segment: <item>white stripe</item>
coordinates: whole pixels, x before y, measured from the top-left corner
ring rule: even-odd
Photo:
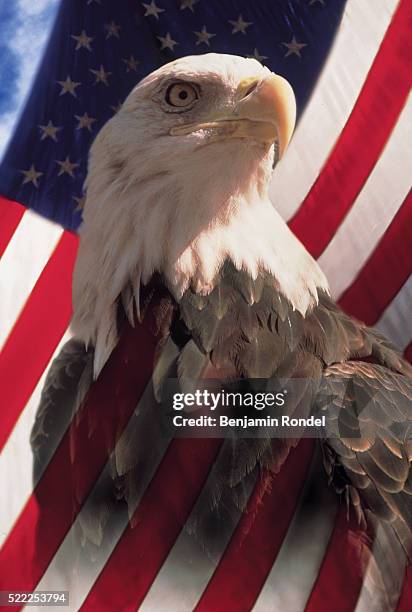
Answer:
[[[45,219],[28,209],[24,214],[0,261],[0,351],[3,346],[11,329],[18,317],[43,269],[47,263],[63,231],[60,226]]]
[[[32,492],[32,454],[30,444],[30,434],[34,421],[36,412],[40,401],[40,397],[47,373],[47,368],[39,381],[30,398],[15,425],[0,455],[0,480],[3,490],[8,494],[0,496],[0,548]],[[52,360],[57,356],[65,342],[72,336],[67,330],[53,354]]]
[[[232,516],[231,529],[225,528],[214,551],[212,556],[206,552],[193,535],[189,535],[185,527],[181,532],[140,607],[138,612],[190,612],[194,610],[216,568],[217,567],[242,515],[240,509],[236,516]],[[256,481],[255,477],[249,477],[246,494],[249,499]],[[195,516],[199,505],[205,503],[202,497],[200,497],[188,521],[190,525],[191,516]],[[209,477],[214,478],[213,469]]]
[[[412,97],[410,97],[399,118],[392,134],[382,154],[364,187],[347,216],[341,224],[337,232],[318,261],[329,280],[332,295],[336,300],[350,286],[384,234],[409,192],[411,179],[410,172],[412,152]]]
[[[407,347],[411,341],[412,337],[412,316],[411,312],[412,298],[412,275],[401,289],[384,312],[377,324],[378,328],[403,352]]]
[[[253,608],[253,612],[285,611],[303,612],[317,578],[335,523],[337,512],[337,497],[328,484],[320,458],[320,453],[317,449],[295,513],[278,555],[259,596]]]
[[[270,190],[271,198],[275,206],[285,219],[289,219],[296,211],[306,196],[316,179],[350,114],[354,105],[395,10],[398,0],[374,0],[373,4],[356,0],[348,0],[336,38],[312,97],[305,109],[284,159],[276,166]]]

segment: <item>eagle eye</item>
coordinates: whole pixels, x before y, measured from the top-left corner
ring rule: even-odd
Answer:
[[[175,83],[169,86],[166,92],[165,99],[168,105],[178,108],[185,108],[190,106],[198,99],[198,95],[197,91],[194,86],[188,83],[180,82],[182,83]]]

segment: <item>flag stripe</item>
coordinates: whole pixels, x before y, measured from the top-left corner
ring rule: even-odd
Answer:
[[[110,609],[133,611],[140,605],[187,519],[222,443],[220,439],[174,439],[171,444],[155,476],[131,520],[133,527],[129,524],[107,563],[84,603],[81,609],[85,610],[98,608],[102,601],[107,602]],[[139,551],[140,564],[130,563],[130,549]]]
[[[27,208],[18,203],[8,199],[0,195],[0,257],[2,256],[19,224],[22,217]]]
[[[292,610],[296,612],[303,612],[321,567],[335,523],[338,507],[338,499],[325,477],[320,448],[316,448],[309,474],[306,479],[298,506],[282,546],[254,607],[252,612],[265,612],[269,610]],[[289,570],[293,567],[293,573]]]
[[[0,498],[0,513],[1,519],[0,548],[33,490],[33,476],[32,471],[33,457],[29,439],[30,432],[32,428],[40,399],[40,395],[44,385],[48,370],[45,370],[28,402],[17,421],[7,441],[0,454],[0,481],[7,494]],[[59,354],[62,347],[70,339],[70,334],[67,330],[52,356],[52,360]],[[55,440],[57,445],[59,440]]]
[[[356,201],[318,261],[328,280],[333,298],[337,299],[352,283],[382,237],[390,224],[408,193],[411,185],[410,168],[411,164],[409,151],[412,140],[412,100],[410,96],[405,106],[381,156]],[[367,227],[368,232],[361,230]]]
[[[412,192],[409,193],[395,217],[373,253],[354,282],[340,298],[339,303],[343,309],[359,319],[370,325],[375,324],[379,317],[409,277],[412,269],[412,254],[410,234],[410,229],[412,222]]]
[[[412,338],[412,318],[411,314],[412,294],[412,274],[380,318],[376,325],[381,331],[385,335],[392,340],[397,347],[402,351],[404,351]]]
[[[325,603],[328,609],[332,609],[336,612],[352,612],[355,608],[362,586],[365,567],[355,548],[362,540],[361,536],[356,534],[358,527],[353,519],[348,522],[346,505],[342,504],[339,514],[326,555],[324,559],[316,582],[309,599],[305,612],[318,612],[325,609]]]
[[[149,331],[154,323],[149,314],[144,325],[126,329],[108,363],[91,389],[85,402],[76,415],[45,472],[28,501],[0,553],[0,567],[7,568],[7,578],[4,571],[0,579],[0,588],[9,589],[32,590],[39,581],[64,538],[107,460],[130,417],[151,376],[157,338]],[[34,555],[34,539],[36,531],[44,534]],[[73,500],[73,480],[76,476],[76,498]],[[36,497],[41,500],[42,512],[40,516]],[[21,559],[23,550],[28,552],[24,556],[25,566]],[[124,368],[125,358],[130,367]],[[117,387],[112,384],[112,380],[117,380]],[[146,359],[140,359],[143,353]],[[114,404],[118,410],[113,411]]]
[[[270,484],[270,491],[264,477],[253,494],[246,511],[220,563],[212,577],[196,608],[196,612],[206,612],[212,610],[216,612],[230,610],[234,612],[248,610],[252,608],[268,575],[281,546],[296,508],[301,490],[307,474],[314,448],[314,440],[306,439],[301,441],[297,448],[292,450],[285,464]],[[277,528],[273,529],[274,520]]]
[[[0,293],[1,297],[0,308],[0,352],[10,331],[28,299],[41,273],[54,250],[63,231],[60,226],[45,219],[30,210],[26,210],[0,261]]]
[[[412,5],[409,0],[401,0],[368,75],[367,79],[354,108],[323,170],[298,211],[290,222],[290,227],[305,245],[315,258],[319,257],[331,239],[362,188],[374,166],[396,122],[409,93],[412,81],[411,61],[412,53],[412,42],[410,30],[410,22],[412,18]]]
[[[0,355],[0,395],[5,408],[2,414],[0,429],[0,449],[2,448],[16,421],[34,390],[39,380],[68,325],[71,315],[71,276],[77,249],[77,237],[65,231],[39,278],[26,305],[11,332]]]
[[[285,219],[290,219],[296,212],[317,178],[342,130],[358,97],[397,5],[399,0],[373,0],[373,11],[368,3],[357,0],[348,0],[342,19],[330,52],[317,82],[315,91],[304,110],[284,157],[275,169],[270,187],[270,196],[276,208]]]

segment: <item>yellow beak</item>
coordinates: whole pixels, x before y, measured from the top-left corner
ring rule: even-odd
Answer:
[[[279,75],[271,74],[259,83],[252,93],[241,99],[236,108],[235,113],[240,119],[245,119],[254,122],[268,123],[268,137],[271,133],[270,126],[275,127],[275,138],[277,138],[279,145],[279,157],[282,157],[290,141],[295,126],[296,116],[296,106],[295,97],[291,86],[288,81]],[[242,84],[238,87],[241,88]]]
[[[276,139],[279,144],[279,159],[283,155],[290,140],[294,129],[296,117],[296,104],[293,90],[288,81],[279,75],[272,74],[263,80],[253,79],[246,79],[239,84],[237,92],[239,100],[236,105],[232,114],[213,118],[208,122],[175,126],[170,131],[170,135],[182,135],[191,133],[202,129],[212,131],[208,142],[230,138],[249,138],[271,146]]]

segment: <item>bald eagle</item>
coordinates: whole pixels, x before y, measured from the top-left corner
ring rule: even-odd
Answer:
[[[79,248],[73,281],[73,339],[65,346],[49,372],[32,435],[36,474],[42,471],[64,412],[71,417],[85,392],[77,393],[80,385],[87,389],[101,372],[123,333],[143,323],[151,310],[159,320],[160,335],[153,378],[153,401],[161,402],[166,379],[176,378],[183,389],[190,380],[215,379],[222,381],[262,379],[271,380],[306,380],[305,395],[315,396],[322,388],[329,399],[321,408],[331,423],[340,412],[350,431],[358,414],[354,395],[341,392],[351,382],[366,401],[368,436],[324,437],[321,441],[326,478],[345,500],[361,524],[379,525],[385,536],[375,552],[379,565],[391,545],[399,563],[383,581],[390,596],[391,585],[402,576],[410,555],[412,519],[411,443],[409,439],[412,411],[412,369],[383,335],[344,314],[329,296],[327,280],[318,265],[284,222],[269,198],[268,187],[274,165],[286,149],[295,125],[295,98],[288,82],[254,60],[228,55],[208,54],[178,59],[151,73],[134,88],[117,114],[100,131],[91,149]],[[215,473],[203,495],[195,531],[206,547],[230,517],[230,507],[242,507],[242,488],[249,474],[265,469],[278,472],[297,439],[241,438],[234,435],[225,440]],[[111,487],[129,505],[147,464],[143,458],[157,439],[145,440],[136,432],[136,441],[116,448],[107,495],[98,503],[107,510]],[[96,512],[84,526],[83,541],[99,545],[108,519],[104,512]],[[301,399],[288,406],[290,414],[301,414]]]

